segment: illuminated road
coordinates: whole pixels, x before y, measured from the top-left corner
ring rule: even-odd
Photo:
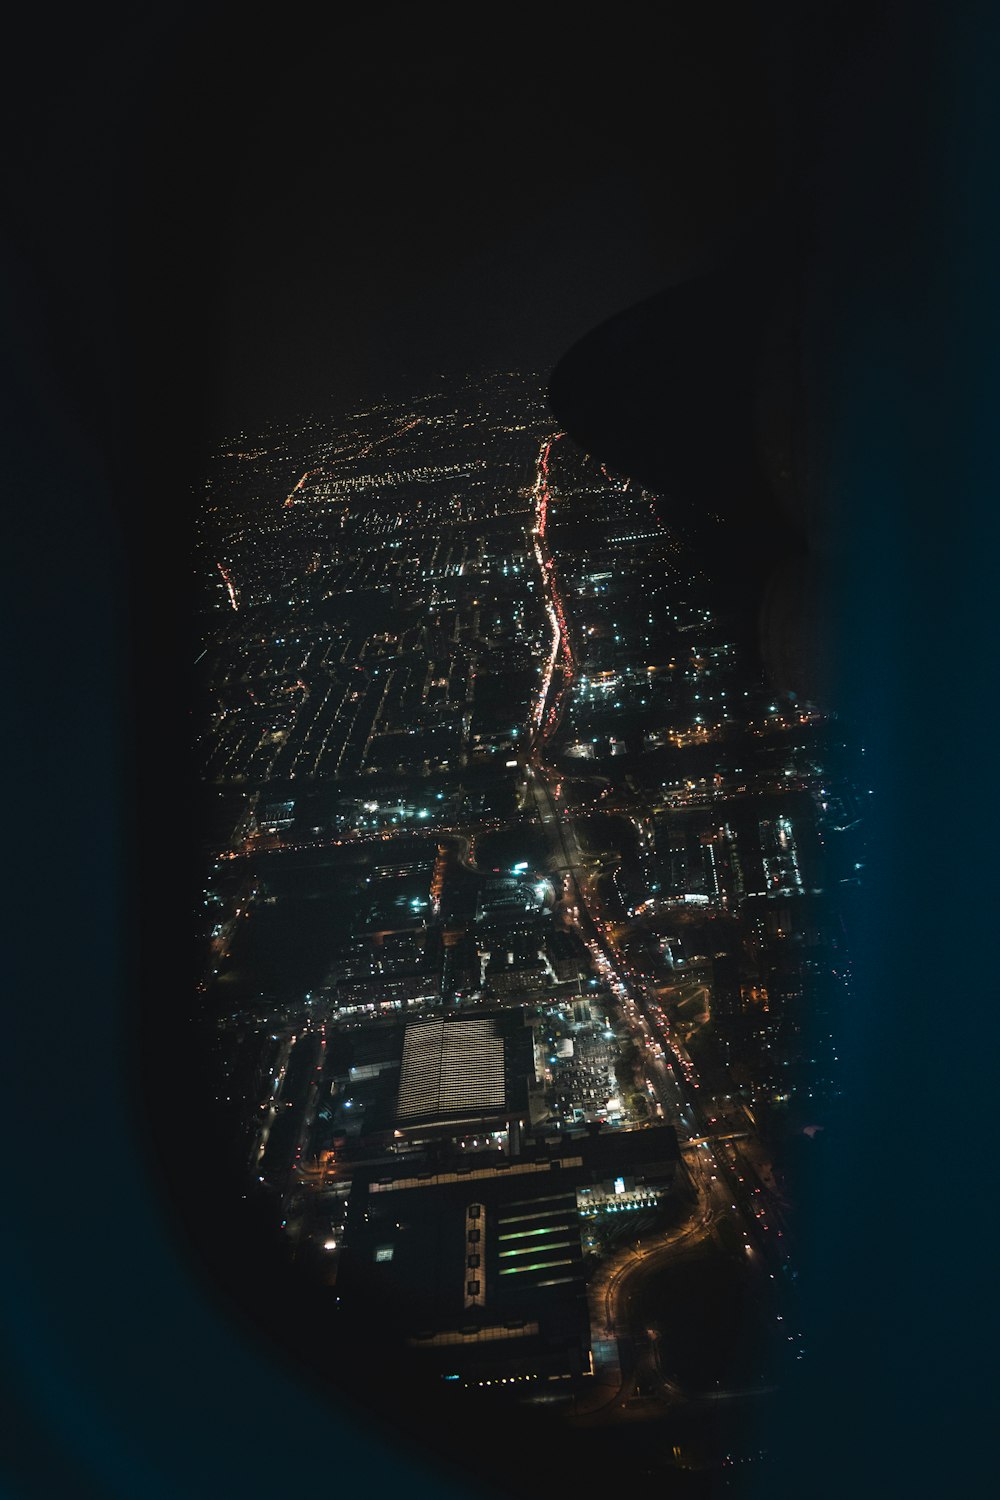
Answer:
[[[702,1100],[696,1069],[681,1039],[674,1033],[653,989],[631,966],[618,950],[612,925],[605,919],[594,880],[587,870],[572,817],[563,800],[561,771],[545,763],[545,748],[555,732],[575,673],[574,656],[556,568],[546,539],[550,493],[549,460],[558,433],[543,442],[536,465],[532,542],[552,631],[552,643],[528,729],[530,747],[524,769],[544,828],[552,843],[554,868],[563,873],[565,900],[575,905],[578,924],[595,972],[609,985],[640,1057],[647,1090],[658,1115],[674,1123],[700,1202],[692,1221],[666,1240],[651,1241],[642,1255],[633,1253],[609,1281],[613,1305],[607,1306],[607,1339],[616,1340],[619,1315],[613,1291],[640,1270],[658,1268],[677,1247],[706,1236],[719,1222],[728,1221],[730,1247],[740,1246],[750,1266],[772,1278],[787,1260],[787,1241],[773,1201],[762,1210],[761,1177],[741,1169],[743,1149]],[[764,1159],[758,1142],[756,1156]]]
[[[575,667],[562,597],[559,591],[555,564],[549,549],[546,535],[550,498],[548,465],[552,446],[564,434],[555,433],[544,441],[536,465],[536,477],[531,493],[534,504],[534,525],[532,529],[532,547],[540,572],[544,602],[552,633],[552,643],[531,722],[536,738],[546,739],[551,736],[558,723],[565,694],[574,679]],[[554,678],[558,684],[549,702]]]
[[[306,471],[301,477],[283,503],[285,508],[291,507],[295,502],[295,496],[303,487],[309,478],[313,477],[322,471],[318,469]]]
[[[285,1038],[275,1064],[272,1076],[272,1089],[270,1097],[261,1108],[265,1111],[252,1151],[251,1158],[252,1167],[256,1171],[264,1156],[271,1130],[275,1120],[281,1100],[281,1094],[291,1053],[297,1039],[293,1032]]]
[[[231,605],[234,611],[238,611],[238,605],[237,594],[227,571],[220,561],[216,565],[225,583],[228,593]]]
[[[654,1417],[680,1405],[762,1396],[774,1388],[755,1384],[737,1388],[690,1391],[663,1370],[662,1338],[657,1329],[646,1326],[640,1315],[642,1280],[669,1272],[671,1265],[711,1238],[724,1249],[719,1229],[731,1220],[732,1209],[727,1188],[710,1168],[715,1164],[710,1155],[693,1143],[685,1150],[697,1205],[685,1222],[664,1234],[643,1236],[636,1245],[622,1250],[602,1266],[589,1287],[589,1309],[595,1354],[594,1382],[577,1397],[575,1416],[584,1425],[631,1418]]]

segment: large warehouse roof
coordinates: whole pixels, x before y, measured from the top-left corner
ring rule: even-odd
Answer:
[[[504,1109],[506,1096],[504,1029],[496,1017],[454,1018],[417,1021],[407,1025],[403,1050],[397,1115],[400,1122],[494,1113]]]

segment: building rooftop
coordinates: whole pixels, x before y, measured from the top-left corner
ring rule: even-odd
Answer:
[[[533,1072],[531,1037],[520,1011],[501,1015],[459,1016],[416,1020],[406,1025],[396,1117],[401,1126],[501,1116],[523,1108],[527,1076]]]
[[[668,1126],[637,1132],[621,1132],[532,1147],[525,1156],[512,1158],[494,1149],[459,1155],[431,1170],[418,1163],[401,1162],[360,1169],[354,1179],[338,1287],[345,1300],[377,1320],[386,1315],[410,1347],[423,1349],[435,1368],[478,1380],[495,1375],[515,1382],[580,1375],[589,1365],[590,1333],[580,1204],[594,1191],[614,1177],[654,1184],[671,1193],[679,1183],[677,1138]]]

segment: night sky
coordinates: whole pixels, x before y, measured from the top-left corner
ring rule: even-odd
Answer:
[[[73,38],[47,59],[47,88],[26,90],[12,113],[37,144],[19,170],[15,240],[38,277],[39,314],[68,345],[64,320],[85,317],[87,349],[66,348],[63,357],[119,361],[107,377],[128,395],[139,377],[141,417],[155,423],[161,401],[210,432],[288,412],[355,402],[359,394],[407,394],[442,373],[514,363],[546,370],[588,329],[705,264],[762,211],[804,154],[804,118],[829,62],[820,7],[808,28],[747,17],[719,26],[696,7],[671,8],[626,27],[568,27],[536,15],[474,35],[414,8],[372,7],[363,20],[269,17],[267,26],[249,27],[233,7],[208,5],[155,12]],[[125,336],[113,350],[106,339],[109,322]],[[839,47],[843,28],[825,27]]]
[[[621,36],[599,26],[581,39],[535,17],[525,29],[492,26],[476,41],[425,15],[401,10],[309,36],[271,33],[196,59],[179,128],[163,142],[169,160],[185,163],[183,202],[167,202],[205,253],[191,290],[217,308],[211,392],[221,415],[332,399],[350,404],[360,389],[408,395],[430,379],[480,366],[529,365],[546,372],[577,337],[702,258],[774,176],[774,145],[766,86],[749,59],[766,44],[758,26],[725,33],[705,55],[705,31],[694,48],[682,18],[659,37]]]

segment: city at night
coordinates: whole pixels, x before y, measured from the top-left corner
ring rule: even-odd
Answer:
[[[259,1194],[286,1233],[290,1254],[356,1332],[392,1310],[402,1342],[442,1385],[541,1406],[569,1425],[647,1420],[681,1465],[729,1464],[758,1456],[730,1423],[805,1356],[796,1299],[795,1173],[839,1092],[837,1027],[851,1000],[850,913],[864,874],[863,749],[811,702],[775,692],[739,641],[720,594],[658,497],[609,471],[553,427],[538,377],[504,372],[303,429],[237,435],[213,460],[200,539],[202,733],[197,737],[212,838],[203,891],[204,1047],[218,1058],[218,1085]],[[521,1195],[556,1169],[569,1192]]]
[[[302,1490],[542,1500],[627,1495],[723,1500],[979,1494],[988,1455],[995,1352],[989,1219],[995,931],[987,858],[993,845],[989,428],[995,182],[985,17],[892,4],[749,7],[710,19],[677,5],[581,31],[549,14],[446,17],[398,9],[263,28],[221,2],[120,24],[111,13],[54,44],[44,89],[15,89],[34,145],[10,163],[12,695],[10,865],[19,900],[11,995],[14,1116],[27,1127],[10,1157],[11,1452],[0,1471],[11,1500],[209,1500]]]
[[[389,1372],[367,1358],[369,1344],[397,1338],[395,1358],[467,1421],[522,1406],[586,1454],[621,1426],[644,1463],[719,1473],[763,1458],[755,1413],[809,1352],[797,1295],[798,1181],[840,1096],[838,1034],[851,1004],[850,927],[865,875],[864,747],[818,705],[769,684],[727,596],[662,499],[584,452],[553,424],[538,374],[496,371],[337,419],[236,434],[211,461],[198,537],[200,758],[206,825],[200,1048],[214,1059],[218,1100],[257,1197],[376,1397]]]

